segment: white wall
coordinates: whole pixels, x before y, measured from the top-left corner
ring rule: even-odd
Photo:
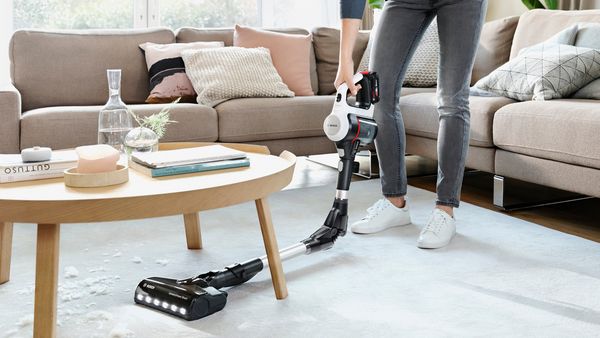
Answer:
[[[510,16],[520,15],[527,11],[527,8],[522,4],[521,0],[488,0],[488,9],[487,13],[486,20],[489,21]]]

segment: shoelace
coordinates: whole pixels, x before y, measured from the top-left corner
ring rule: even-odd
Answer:
[[[369,220],[376,216],[382,211],[388,207],[389,205],[386,199],[380,199],[372,206],[367,209],[367,215],[362,219],[365,220]]]
[[[440,230],[442,225],[446,225],[446,218],[436,212],[435,212],[429,217],[431,217],[429,221],[423,231],[423,232],[427,232],[427,231],[438,234]]]

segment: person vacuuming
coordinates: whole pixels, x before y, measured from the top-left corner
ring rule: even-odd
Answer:
[[[378,129],[373,117],[375,103],[379,102],[379,83],[377,74],[373,72],[363,72],[352,76],[349,82],[360,87],[355,91],[356,99],[354,103],[349,103],[348,96],[349,90],[347,84],[341,84],[338,88],[331,114],[327,116],[323,124],[324,131],[328,138],[334,142],[340,159],[338,167],[338,177],[334,202],[322,226],[305,239],[294,245],[280,250],[280,256],[283,261],[299,256],[330,249],[339,237],[346,235],[348,218],[348,195],[353,172],[358,171],[358,163],[354,161],[359,148],[371,144],[376,137]],[[199,319],[221,310],[226,305],[227,293],[221,289],[243,284],[268,267],[268,261],[266,255],[244,262],[231,265],[221,270],[214,270],[189,278],[180,280],[160,277],[153,277],[145,279],[138,284],[134,296],[134,302],[187,320]]]
[[[367,216],[351,225],[352,232],[363,234],[375,233],[392,227],[411,224],[408,205],[405,200],[407,192],[407,178],[405,160],[406,138],[402,115],[399,109],[400,92],[408,65],[426,29],[436,16],[440,43],[440,57],[437,93],[439,115],[437,196],[436,205],[427,223],[423,228],[416,244],[421,248],[438,248],[446,246],[455,235],[456,229],[453,209],[459,206],[461,188],[469,141],[470,112],[469,107],[469,85],[480,33],[486,10],[487,0],[390,0],[385,2],[376,30],[371,33],[372,45],[369,69],[375,71],[380,75],[381,101],[375,109],[374,118],[380,128],[376,146],[379,159],[383,197],[367,210]],[[361,89],[352,83],[353,69],[352,54],[365,6],[365,0],[341,0],[341,41],[339,67],[335,83],[336,87],[346,83],[353,95]]]

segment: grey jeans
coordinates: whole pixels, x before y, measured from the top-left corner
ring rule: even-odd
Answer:
[[[370,69],[379,73],[381,101],[375,107],[375,119],[379,128],[376,143],[380,166],[383,195],[389,197],[407,195],[407,180],[405,164],[405,146],[406,138],[402,115],[399,109],[400,92],[408,64],[424,32],[436,15],[440,42],[440,63],[438,71],[438,87],[437,92],[439,117],[438,154],[437,204],[455,207],[459,206],[461,187],[468,147],[470,119],[469,102],[469,84],[480,33],[487,6],[487,0],[391,0],[385,2],[372,50]]]

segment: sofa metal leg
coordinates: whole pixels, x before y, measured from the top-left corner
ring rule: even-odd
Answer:
[[[505,208],[504,197],[504,178],[503,176],[495,175],[493,179],[493,203],[496,207],[504,209]]]
[[[493,202],[494,206],[507,211],[511,211],[539,207],[556,204],[589,199],[593,197],[539,185],[514,179],[504,177],[496,174],[493,179]],[[514,185],[516,189],[510,190],[509,185]]]

